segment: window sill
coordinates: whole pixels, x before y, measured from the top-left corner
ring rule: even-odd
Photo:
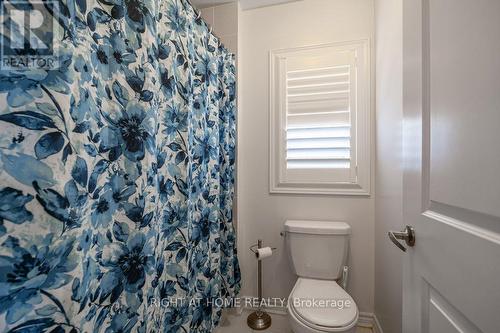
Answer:
[[[291,194],[314,195],[321,195],[344,196],[363,196],[370,197],[370,189],[364,188],[357,184],[347,184],[338,183],[340,184],[333,185],[329,187],[321,186],[323,187],[315,187],[314,184],[278,184],[271,184],[270,191],[268,191],[272,194]]]

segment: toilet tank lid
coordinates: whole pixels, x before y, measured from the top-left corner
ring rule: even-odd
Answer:
[[[284,227],[286,232],[294,233],[311,234],[343,235],[349,235],[351,231],[350,226],[344,222],[322,221],[293,220],[287,220]]]

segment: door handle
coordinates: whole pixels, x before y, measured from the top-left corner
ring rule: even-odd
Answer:
[[[399,232],[395,231],[389,231],[388,234],[390,240],[400,249],[404,252],[406,252],[406,249],[403,244],[400,243],[399,240],[404,240],[407,246],[412,247],[415,245],[415,232],[413,227],[411,226],[406,226],[404,230],[404,231]]]

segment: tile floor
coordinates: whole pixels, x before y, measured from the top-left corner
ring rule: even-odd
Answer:
[[[235,313],[225,313],[221,319],[221,323],[219,327],[214,333],[253,333],[257,332],[270,333],[292,333],[289,325],[286,316],[282,314],[271,314],[272,320],[272,326],[268,330],[262,331],[255,331],[251,329],[247,326],[246,321],[247,317],[250,312],[245,309],[242,314],[239,315]],[[358,327],[356,333],[373,333],[371,328],[362,327]]]

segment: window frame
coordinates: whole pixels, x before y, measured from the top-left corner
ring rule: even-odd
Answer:
[[[371,179],[371,153],[372,145],[371,122],[372,104],[371,89],[372,85],[371,74],[371,57],[369,39],[341,42],[275,50],[271,50],[269,54],[269,87],[270,91],[269,106],[270,143],[269,152],[269,193],[294,194],[347,195],[357,195],[366,196],[370,195]],[[330,51],[354,51],[356,56],[356,105],[355,110],[350,116],[355,119],[355,126],[351,128],[351,143],[354,147],[354,155],[351,154],[351,163],[355,163],[351,170],[349,181],[330,181],[317,176],[320,172],[304,170],[305,174],[312,173],[301,180],[295,179],[291,180],[286,178],[286,120],[287,116],[286,101],[286,59],[299,53],[320,52],[326,48]]]

